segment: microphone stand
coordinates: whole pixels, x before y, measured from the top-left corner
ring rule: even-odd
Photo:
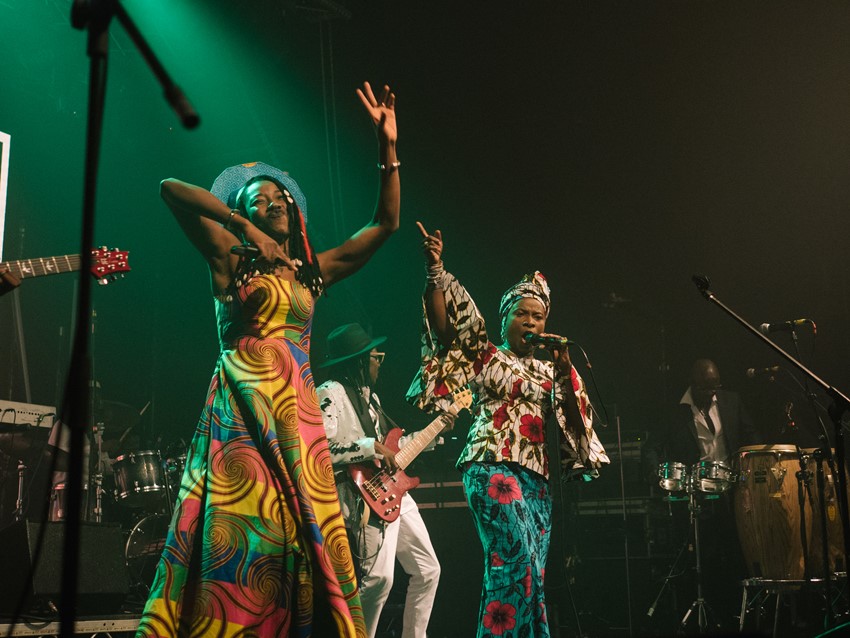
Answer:
[[[85,429],[89,421],[88,383],[91,376],[89,345],[88,315],[91,304],[91,279],[89,275],[92,265],[91,248],[94,236],[96,188],[105,99],[109,35],[108,29],[113,15],[118,18],[165,89],[166,98],[179,115],[185,128],[193,128],[199,124],[199,118],[179,89],[170,79],[118,0],[75,0],[71,10],[71,23],[74,28],[88,31],[87,54],[90,59],[90,73],[81,240],[81,263],[76,326],[65,394],[70,435],[67,512],[66,516],[60,609],[60,636],[70,638],[74,635],[75,613],[79,564],[80,517],[83,455]]]
[[[692,280],[705,299],[715,304],[751,333],[790,363],[822,389],[833,401],[828,411],[835,427],[836,494],[843,531],[844,567],[849,571],[848,558],[850,554],[850,515],[848,511],[848,500],[845,470],[845,448],[842,418],[850,409],[850,399],[838,389],[828,384],[805,366],[796,358],[789,354],[747,322],[721,301],[709,290],[710,282],[707,276],[693,275]]]
[[[628,617],[628,634],[630,638],[634,636],[632,612],[632,600],[630,566],[630,555],[628,535],[628,521],[625,490],[625,482],[624,469],[625,461],[623,453],[620,417],[618,413],[615,418],[617,430],[617,446],[620,464],[619,472],[621,499],[622,524],[624,551],[625,573],[627,615]]]
[[[822,449],[816,449],[810,458],[815,462],[816,489],[818,493],[820,534],[824,575],[824,584],[827,627],[834,623],[834,612],[830,592],[832,575],[829,563],[829,546],[827,526],[825,485],[823,463],[825,459],[833,471],[835,469],[826,428],[817,407],[815,394],[811,391],[808,378],[804,376],[802,386],[803,392],[820,428],[818,437],[823,444]],[[801,539],[803,543],[804,572],[807,585],[811,585],[812,570],[809,565],[810,558],[814,559],[808,551],[804,537],[806,531],[803,527],[805,514],[803,504],[804,495],[801,493]],[[812,507],[812,522],[814,525],[814,500],[808,487],[811,473],[807,466],[808,459],[800,452],[800,473],[804,481]],[[797,360],[802,360],[796,329],[791,328],[791,336]],[[812,528],[812,537],[817,533]]]

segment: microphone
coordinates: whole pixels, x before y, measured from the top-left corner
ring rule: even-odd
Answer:
[[[810,323],[814,325],[814,321],[804,318],[789,321],[774,323],[762,323],[759,328],[760,332],[766,335],[774,332],[787,331],[793,331],[796,327]]]
[[[746,371],[746,376],[749,378],[754,378],[758,376],[767,375],[771,376],[777,373],[781,370],[781,367],[777,365],[769,367],[763,368],[748,368]]]
[[[230,252],[237,255],[245,255],[255,257],[260,255],[259,249],[255,246],[248,244],[243,244],[231,247]]]
[[[543,335],[539,335],[529,331],[523,335],[523,340],[527,343],[535,345],[539,345],[548,348],[562,348],[574,344],[574,342],[569,340],[565,337],[552,335],[548,336]]]

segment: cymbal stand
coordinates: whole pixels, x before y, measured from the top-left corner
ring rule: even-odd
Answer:
[[[795,474],[798,488],[798,500],[800,512],[800,541],[802,548],[802,552],[804,572],[804,580],[810,581],[811,577],[811,572],[809,564],[809,541],[806,529],[806,516],[805,507],[806,497],[809,487],[810,474],[806,466],[807,460],[802,453],[798,445],[799,469]],[[809,492],[809,501],[812,502],[811,494]]]
[[[697,492],[692,480],[688,486],[689,500],[690,523],[693,531],[694,541],[695,565],[697,596],[683,617],[679,627],[679,633],[683,633],[693,612],[697,611],[698,633],[705,634],[708,627],[708,614],[712,612],[703,595],[702,582],[702,571],[699,528],[699,515],[701,508],[697,499]]]
[[[831,587],[832,571],[830,565],[830,551],[827,527],[827,502],[825,490],[825,479],[823,463],[829,460],[829,451],[819,448],[813,451],[812,457],[817,466],[815,471],[817,491],[820,499],[819,516],[820,533],[822,554],[820,558],[823,564],[826,617],[826,624],[830,627],[834,625],[835,615],[831,594]]]
[[[91,483],[94,487],[95,506],[93,511],[95,523],[101,523],[103,515],[103,479],[104,465],[105,461],[103,451],[103,439],[104,425],[101,421],[93,425],[93,434],[97,451],[97,463],[96,470],[92,478]]]
[[[690,539],[686,538],[681,548],[673,561],[667,574],[664,579],[661,587],[652,604],[646,613],[647,616],[651,618],[654,614],[665,591],[670,581],[679,576],[681,576],[682,572],[678,574],[675,573],[680,560],[684,554],[690,543]],[[668,499],[668,507],[672,501]]]
[[[14,513],[14,520],[17,522],[23,520],[24,516],[24,491],[25,475],[27,467],[23,460],[19,458],[17,467],[18,473],[18,483],[17,490],[16,507]]]

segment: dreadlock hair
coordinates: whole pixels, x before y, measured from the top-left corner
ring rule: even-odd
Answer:
[[[320,297],[324,292],[324,285],[319,263],[315,251],[309,241],[307,234],[304,217],[293,197],[285,185],[273,177],[265,175],[261,175],[250,178],[242,187],[236,197],[236,207],[242,215],[247,217],[247,205],[243,197],[249,185],[260,181],[268,181],[274,183],[286,197],[289,229],[289,235],[287,241],[287,253],[292,260],[299,259],[302,263],[295,275],[296,279],[311,291],[313,297]]]
[[[369,358],[371,355],[367,352],[362,355],[343,361],[336,365],[335,375],[336,379],[342,383],[358,390],[363,387],[371,387],[372,383],[369,373]]]

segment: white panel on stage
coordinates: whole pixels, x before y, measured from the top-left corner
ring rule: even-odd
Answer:
[[[10,135],[0,131],[0,261],[3,261],[3,253],[5,222],[5,217],[8,181],[9,163]]]

